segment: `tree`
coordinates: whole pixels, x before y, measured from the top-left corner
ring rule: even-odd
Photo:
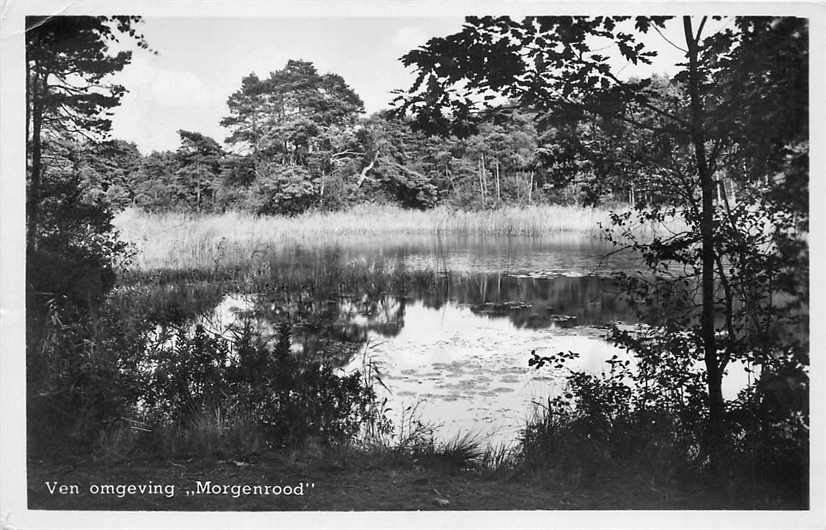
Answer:
[[[142,157],[137,147],[134,143],[121,140],[110,140],[98,143],[86,142],[85,149],[84,163],[81,171],[84,191],[85,195],[91,198],[99,198],[107,203],[111,209],[116,210],[135,204],[135,193],[134,188],[137,183],[135,178],[140,168]]]
[[[252,161],[256,177],[268,178],[278,174],[280,179],[292,170],[295,174],[289,180],[293,191],[301,190],[302,198],[307,190],[316,190],[316,197],[323,197],[326,178],[345,162],[360,157],[364,153],[354,151],[354,128],[357,116],[364,112],[362,101],[339,75],[330,73],[321,75],[310,61],[290,60],[283,69],[271,73],[269,77],[263,80],[253,73],[242,79],[241,88],[228,98],[229,115],[220,122],[232,131],[226,142],[242,147]],[[274,163],[293,168],[305,168],[285,170],[273,167]],[[302,178],[306,178],[306,182],[297,182]]]
[[[364,154],[355,170],[360,172],[355,185],[365,195],[398,203],[406,207],[424,208],[447,202],[463,207],[491,207],[509,201],[528,201],[536,160],[538,136],[532,118],[525,114],[513,111],[481,124],[476,133],[466,138],[448,137],[442,138],[434,137],[412,129],[410,120],[397,118],[388,112],[380,112],[363,121],[357,134],[361,150]]]
[[[363,161],[355,187],[362,187],[364,193],[395,202],[407,207],[421,208],[432,206],[437,202],[441,179],[444,175],[436,170],[433,156],[437,149],[436,142],[422,134],[410,130],[409,124],[402,120],[395,119],[384,113],[377,113],[364,121],[363,126],[359,133],[359,140],[364,152]]]
[[[120,397],[133,391],[134,378],[126,374],[124,356],[134,352],[136,342],[128,345],[122,328],[117,334],[101,332],[111,321],[98,310],[115,281],[115,268],[129,256],[126,243],[120,241],[112,224],[113,209],[129,199],[128,173],[136,161],[135,147],[122,142],[105,142],[110,126],[108,112],[118,104],[125,88],[107,82],[108,75],[121,70],[130,61],[131,51],[109,53],[121,34],[130,35],[141,49],[149,47],[135,29],[140,17],[72,17],[53,16],[26,18],[27,174],[26,318],[27,332],[27,427],[34,447],[70,437],[74,433],[88,433],[89,425],[119,417],[124,410],[116,405]]]
[[[261,80],[253,73],[242,79],[241,88],[227,100],[230,114],[220,122],[232,131],[226,142],[245,147],[254,158],[264,157],[268,159],[278,158],[281,163],[305,165],[308,153],[323,147],[322,132],[329,127],[354,125],[357,115],[364,112],[362,101],[338,74],[319,74],[311,62],[290,60],[283,69],[271,73],[269,78]]]
[[[669,136],[655,133],[651,128],[662,127],[664,122],[653,112],[646,116],[642,114],[635,119],[650,121],[652,127],[644,128],[613,117],[589,116],[567,122],[547,123],[540,141],[539,159],[549,170],[551,188],[573,187],[583,203],[596,205],[606,199],[623,200],[632,206],[638,203],[649,204],[653,201],[672,205],[677,200],[661,172],[652,167],[665,165],[678,144]],[[679,108],[683,88],[666,77],[653,76],[651,80],[652,97],[658,104],[672,112]]]
[[[154,211],[171,209],[177,205],[178,187],[177,189],[176,175],[179,160],[174,152],[165,151],[161,152],[155,151],[142,158],[139,168],[135,176],[135,187],[136,205],[142,208]]]
[[[606,42],[630,63],[650,63],[656,53],[639,41],[643,34],[664,29],[671,17],[527,17],[519,21],[504,17],[468,17],[461,32],[431,41],[401,58],[404,65],[419,69],[413,88],[398,97],[398,113],[412,112],[415,125],[425,130],[466,136],[476,131],[480,107],[491,108],[489,101],[499,94],[538,113],[541,124],[575,131],[576,124],[591,123],[604,129],[620,125],[634,129],[646,148],[633,150],[642,160],[622,159],[656,171],[679,199],[679,208],[669,212],[681,214],[693,229],[636,246],[656,268],[672,257],[681,256],[690,276],[699,278],[702,311],[688,327],[702,356],[707,393],[708,430],[707,449],[716,467],[722,458],[724,405],[721,379],[730,360],[744,353],[734,334],[755,336],[754,322],[738,330],[734,325],[737,299],[748,309],[754,300],[776,317],[771,282],[733,282],[726,262],[741,262],[734,274],[747,274],[772,256],[775,271],[800,263],[800,246],[788,243],[791,249],[779,250],[782,245],[761,248],[754,238],[744,245],[745,212],[737,220],[728,206],[715,203],[718,174],[737,179],[743,173],[769,180],[792,145],[799,145],[797,161],[806,156],[807,62],[807,28],[805,19],[738,17],[717,33],[704,34],[709,17],[681,17],[685,62],[673,80],[679,93],[657,91],[651,79],[621,80],[602,51]],[[784,222],[782,206],[770,210],[778,214],[760,223],[776,238],[790,240],[806,224]],[[750,116],[762,104],[770,105],[769,120],[790,111],[798,120],[780,127]],[[657,209],[642,213],[646,220],[663,220],[669,211]],[[589,156],[597,163],[607,162],[607,149],[599,148]],[[790,172],[798,192],[807,174],[799,170]],[[715,327],[715,316],[719,311],[727,325],[721,331]],[[756,149],[749,145],[752,138],[761,138]],[[775,351],[782,346],[775,341],[767,348]],[[729,334],[723,342],[717,338],[720,332]],[[760,193],[765,199],[773,195],[771,190]],[[806,217],[797,207],[798,220]]]
[[[208,197],[210,201],[214,203],[214,197],[222,168],[222,162],[225,155],[220,145],[213,139],[196,132],[178,130],[182,142],[176,154],[178,169],[176,173],[179,179],[179,188],[184,194],[182,202],[195,205],[190,207],[200,211],[202,207],[202,196]]]
[[[515,178],[516,182],[512,193],[519,199],[519,191],[525,187],[523,181],[527,182],[528,188],[527,193],[522,193],[524,199],[531,200],[540,139],[535,128],[533,118],[530,114],[510,109],[502,115],[497,115],[498,108],[494,108],[493,116],[480,124],[477,133],[461,141],[464,154],[473,165],[473,178],[478,182],[483,206],[501,204],[509,197],[508,175]]]
[[[127,34],[135,39],[139,48],[148,49],[148,44],[135,28],[141,17],[130,16],[103,17],[26,17],[26,72],[27,104],[26,135],[28,148],[29,172],[27,206],[28,246],[37,248],[40,217],[41,185],[43,174],[42,154],[44,143],[60,135],[94,138],[109,131],[111,123],[104,112],[118,104],[125,91],[122,86],[106,83],[108,74],[122,70],[131,60],[131,51],[122,51],[112,55],[108,54],[110,44],[116,41],[119,34]]]

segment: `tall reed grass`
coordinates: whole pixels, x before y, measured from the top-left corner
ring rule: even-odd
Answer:
[[[346,211],[330,212],[312,212],[293,217],[277,216],[258,216],[244,212],[233,211],[220,214],[148,213],[135,209],[126,209],[115,218],[115,224],[124,239],[137,247],[138,253],[133,263],[134,268],[141,270],[160,268],[179,269],[216,267],[229,264],[226,259],[230,254],[248,260],[271,249],[297,244],[314,247],[345,241],[354,242],[384,238],[409,239],[443,233],[476,237],[493,236],[517,236],[538,237],[566,233],[598,238],[603,233],[600,224],[609,225],[609,209],[552,205],[509,207],[487,211],[457,211],[443,206],[424,211],[403,209],[384,205],[360,205]]]

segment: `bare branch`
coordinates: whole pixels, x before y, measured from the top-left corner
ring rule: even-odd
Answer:
[[[655,24],[652,26],[661,37],[675,48],[684,53],[687,53],[687,50],[679,46],[666,37]]]

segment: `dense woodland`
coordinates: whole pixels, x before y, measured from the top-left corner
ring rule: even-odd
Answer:
[[[260,214],[295,214],[314,209],[335,210],[363,202],[391,203],[413,208],[426,208],[441,204],[467,209],[493,208],[506,204],[590,204],[669,200],[655,178],[642,171],[630,171],[620,164],[642,164],[643,153],[632,153],[636,146],[622,143],[630,132],[626,126],[607,132],[584,124],[571,131],[557,129],[551,124],[538,125],[536,111],[512,105],[490,109],[472,134],[439,138],[413,129],[411,120],[387,110],[366,117],[360,97],[336,74],[319,74],[311,62],[292,60],[263,80],[253,73],[241,80],[241,88],[228,98],[229,115],[220,122],[232,132],[224,144],[197,132],[181,130],[178,150],[141,154],[134,144],[119,140],[54,145],[52,150],[72,159],[73,170],[80,172],[85,196],[119,209],[131,206],[153,211],[220,212],[237,208]],[[624,148],[623,160],[606,160],[596,165],[578,156],[595,142]],[[680,85],[657,78],[658,89],[675,97]],[[52,165],[56,172],[65,162]]]
[[[130,206],[152,212],[221,212],[241,210],[263,215],[339,210],[368,201],[424,210],[439,205],[471,210],[546,203],[619,205],[603,237],[638,253],[647,275],[617,277],[630,306],[645,316],[646,327],[634,333],[614,327],[609,338],[638,356],[638,366],[612,364],[609,375],[571,373],[566,394],[550,403],[545,418],[526,427],[520,452],[509,465],[546,469],[563,460],[598,473],[604,461],[700,474],[757,488],[770,483],[792,492],[801,507],[808,504],[808,141],[808,22],[795,17],[738,17],[720,31],[703,33],[708,17],[469,17],[455,35],[434,38],[400,59],[418,73],[413,86],[399,91],[389,110],[366,117],[360,96],[337,73],[319,73],[310,61],[293,60],[263,78],[251,73],[227,99],[227,142],[182,129],[177,151],[140,153],[134,144],[109,138],[106,112],[116,108],[126,88],[110,84],[108,75],[125,68],[132,52],[108,53],[114,38],[129,36],[141,53],[153,52],[139,31],[140,17],[32,17],[27,34],[27,348],[30,440],[69,440],[93,451],[146,402],[141,424],[157,445],[171,429],[187,433],[194,413],[208,406],[234,416],[245,402],[243,429],[262,429],[269,443],[300,443],[308,433],[349,441],[365,422],[386,428],[366,379],[340,377],[323,362],[299,366],[289,355],[290,328],[285,326],[275,351],[247,333],[238,344],[250,357],[216,371],[211,360],[229,351],[220,338],[182,333],[175,348],[151,341],[147,320],[136,314],[128,329],[105,304],[131,252],[111,225],[114,213]],[[591,39],[604,39],[630,63],[647,63],[656,55],[639,38],[672,22],[682,27],[685,59],[674,78],[620,79]],[[724,401],[721,389],[727,368],[739,361],[758,368],[758,378],[734,400]],[[677,218],[688,228],[642,240],[631,226],[666,222]],[[150,351],[169,372],[148,376],[139,369]],[[527,357],[532,366],[561,365],[566,357]],[[317,410],[321,395],[328,396],[334,410]],[[289,433],[270,429],[289,424]]]

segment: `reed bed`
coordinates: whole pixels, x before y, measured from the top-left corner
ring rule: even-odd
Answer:
[[[544,205],[523,207],[513,206],[493,210],[479,211],[455,211],[449,212],[443,209],[433,210],[438,213],[435,230],[484,235],[515,235],[538,236],[554,232],[573,232],[590,233],[597,235],[601,232],[599,225],[609,222],[609,210],[605,209],[574,206]]]
[[[134,245],[138,251],[133,262],[133,269],[144,270],[160,268],[183,269],[232,266],[235,262],[248,261],[273,249],[294,245],[316,247],[345,242],[373,241],[384,238],[398,240],[431,237],[435,234],[457,234],[471,237],[502,236],[540,237],[567,233],[577,237],[598,237],[603,233],[600,224],[608,225],[610,213],[608,209],[553,205],[502,208],[488,211],[458,211],[443,206],[428,210],[408,210],[386,205],[360,205],[346,211],[328,212],[311,212],[294,217],[276,216],[258,216],[246,212],[232,211],[220,214],[148,213],[135,209],[126,209],[115,218],[115,224],[124,239]]]

